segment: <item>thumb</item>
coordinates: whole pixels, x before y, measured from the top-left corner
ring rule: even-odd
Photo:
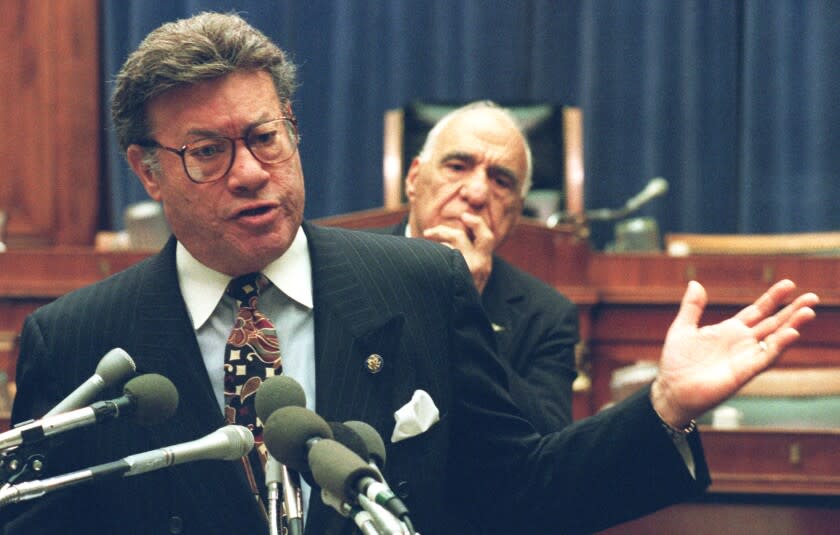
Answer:
[[[682,299],[678,313],[672,325],[676,327],[697,327],[703,312],[707,303],[707,295],[706,291],[702,285],[696,281],[691,280],[688,284],[686,291]]]

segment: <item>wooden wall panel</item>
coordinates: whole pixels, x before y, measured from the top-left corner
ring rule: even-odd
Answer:
[[[0,208],[8,213],[6,243],[11,247],[92,244],[97,229],[99,197],[101,129],[100,125],[99,20],[97,0],[63,0],[59,2],[47,2],[20,0],[0,0],[0,27],[8,45],[0,48],[0,130],[4,136],[0,145],[0,159],[4,166],[4,177],[0,184]]]

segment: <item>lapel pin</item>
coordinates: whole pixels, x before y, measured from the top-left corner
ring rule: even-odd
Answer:
[[[366,358],[365,363],[367,369],[371,374],[375,374],[380,372],[384,364],[384,359],[379,354],[373,353]]]

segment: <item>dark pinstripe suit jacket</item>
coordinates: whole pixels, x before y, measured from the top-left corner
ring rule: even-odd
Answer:
[[[507,393],[506,376],[494,353],[492,334],[461,255],[435,243],[336,229],[325,229],[305,224],[313,264],[318,410],[329,421],[364,420],[375,426],[386,440],[388,452],[387,480],[405,499],[417,528],[425,535],[464,532],[465,519],[477,510],[503,533],[564,533],[592,530],[635,516],[701,491],[709,481],[697,440],[693,445],[700,461],[698,482],[691,479],[643,394],[586,422],[569,426],[561,433],[540,437],[518,414]],[[71,293],[34,313],[25,323],[18,367],[19,391],[12,414],[15,422],[44,413],[92,374],[100,356],[117,345],[135,357],[140,372],[159,372],[174,381],[182,401],[171,420],[147,430],[123,420],[62,434],[48,455],[51,472],[58,473],[115,460],[127,455],[196,439],[223,425],[177,283],[173,241],[158,255],[93,286]],[[120,533],[258,534],[268,532],[236,462],[198,461],[115,481],[92,484],[46,496],[27,509],[8,508],[1,512],[14,518],[7,533]],[[441,421],[424,434],[392,445],[393,412],[408,401],[416,389],[426,389],[441,411]],[[348,532],[349,525],[316,501],[309,510],[307,534]],[[381,372],[372,375],[364,361],[373,352],[385,359]]]
[[[509,381],[511,395],[523,413],[539,432],[546,433],[561,429],[572,422],[572,384],[576,377],[575,346],[579,339],[577,308],[571,301],[540,280],[511,265],[498,256],[494,256],[492,271],[481,297],[482,304],[493,326],[499,355],[510,368]],[[406,219],[394,226],[370,231],[405,236]]]

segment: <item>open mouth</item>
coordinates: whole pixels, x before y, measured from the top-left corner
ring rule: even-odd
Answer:
[[[244,210],[238,214],[238,217],[250,217],[262,215],[266,213],[271,209],[267,206],[257,208],[249,209]]]

